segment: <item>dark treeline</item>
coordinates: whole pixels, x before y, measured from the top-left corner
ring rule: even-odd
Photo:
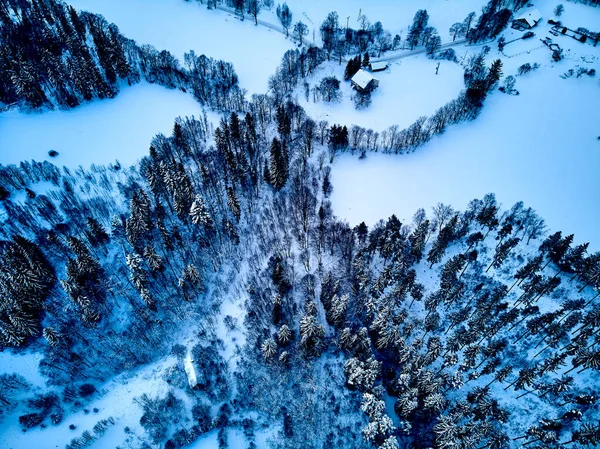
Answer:
[[[185,57],[186,67],[180,67],[180,63],[167,51],[159,51],[150,46],[139,46],[133,41],[125,38],[114,24],[110,24],[101,16],[85,12],[77,12],[74,8],[56,0],[43,0],[32,2],[6,0],[0,7],[0,102],[6,105],[28,106],[33,108],[52,107],[70,108],[95,98],[110,98],[118,94],[120,84],[126,83],[130,85],[144,80],[171,88],[190,89],[199,102],[217,110],[242,110],[244,95],[238,84],[238,79],[231,64],[191,53]]]

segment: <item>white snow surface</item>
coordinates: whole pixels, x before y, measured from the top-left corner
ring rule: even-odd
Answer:
[[[165,396],[169,386],[161,379],[161,374],[167,364],[174,362],[173,358],[166,357],[159,362],[147,365],[127,373],[117,376],[111,381],[106,383],[94,397],[93,401],[85,407],[90,413],[85,413],[83,409],[65,415],[65,419],[57,426],[49,424],[45,429],[38,427],[28,430],[25,435],[16,421],[20,410],[22,414],[25,410],[20,407],[17,411],[0,422],[0,447],[10,449],[34,448],[39,449],[50,449],[63,447],[73,438],[80,437],[83,431],[87,430],[91,432],[94,426],[98,421],[111,417],[115,418],[115,425],[107,431],[105,435],[95,442],[92,447],[97,448],[113,448],[119,446],[127,436],[123,430],[126,425],[135,433],[143,435],[144,431],[139,424],[139,420],[142,414],[142,408],[133,400],[145,392],[150,396]],[[69,424],[75,424],[76,430],[69,430]],[[92,408],[99,408],[97,413],[91,412]]]
[[[420,117],[432,115],[438,108],[457,97],[460,91],[464,89],[463,70],[460,65],[447,61],[434,61],[421,56],[415,56],[391,63],[387,70],[372,74],[379,81],[379,86],[372,94],[372,104],[366,109],[356,111],[352,97],[354,92],[349,81],[343,81],[345,64],[340,65],[336,62],[326,63],[307,81],[313,89],[326,76],[336,76],[341,82],[342,99],[338,102],[313,101],[312,92],[307,102],[304,93],[304,87],[300,86],[295,92],[299,103],[313,120],[326,120],[332,124],[357,125],[380,132],[392,125],[407,127]],[[435,75],[437,63],[440,62],[439,74]]]
[[[600,244],[600,228],[596,225],[600,219],[600,147],[597,115],[593,113],[596,105],[600,104],[600,92],[597,79],[587,77],[562,79],[558,76],[569,66],[555,65],[518,78],[517,87],[522,95],[511,96],[496,92],[489,96],[480,115],[475,121],[457,125],[413,153],[405,155],[387,155],[368,153],[366,161],[344,155],[334,162],[332,177],[334,187],[332,201],[335,213],[355,225],[363,221],[370,225],[394,213],[402,220],[409,220],[419,207],[430,208],[440,201],[462,210],[472,199],[493,191],[506,208],[521,200],[527,205],[534,208],[546,221],[548,228],[574,234],[577,241],[591,241],[591,247],[598,248]]]
[[[138,44],[151,44],[159,50],[168,50],[183,63],[184,53],[194,50],[198,54],[204,54],[210,57],[232,63],[239,77],[240,85],[251,93],[265,93],[268,88],[268,79],[275,71],[285,51],[293,47],[293,43],[285,38],[283,34],[263,26],[255,26],[253,18],[248,17],[243,21],[225,12],[218,10],[207,10],[206,4],[202,5],[197,2],[187,2],[183,0],[68,0],[67,2],[79,9],[101,14],[110,22],[115,23],[123,34],[129,38],[136,40]]]
[[[32,387],[44,387],[46,384],[46,379],[39,373],[39,363],[42,358],[41,353],[29,351],[16,352],[6,349],[0,353],[0,374],[11,374],[15,373],[25,378]]]
[[[133,165],[147,153],[152,137],[160,132],[170,136],[176,117],[181,116],[202,116],[202,108],[189,94],[146,83],[123,88],[115,98],[87,103],[73,109],[36,113],[28,113],[13,111],[0,114],[0,164],[18,164],[24,160],[49,161],[56,165],[73,168],[112,163],[118,160],[121,164]],[[58,157],[53,158],[48,155],[49,150],[59,151]]]

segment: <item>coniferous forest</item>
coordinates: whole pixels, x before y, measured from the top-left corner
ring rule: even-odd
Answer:
[[[312,119],[290,93],[326,61],[377,45],[376,35],[345,29],[332,15],[321,25],[324,46],[303,45],[286,53],[265,94],[246,95],[232,64],[189,51],[182,62],[165,51],[130,40],[100,15],[80,11],[57,0],[0,0],[0,106],[29,111],[76,108],[85,103],[114,97],[130,85],[147,82],[189,93],[207,110],[221,115],[217,124],[206,116],[177,118],[169,134],[157,133],[137,166],[101,165],[76,169],[35,161],[0,166],[0,343],[3,353],[40,353],[39,372],[47,381],[44,391],[4,366],[0,381],[0,421],[27,434],[69,424],[72,413],[99,413],[94,402],[110,393],[107,382],[168,359],[167,367],[144,379],[134,402],[142,432],[125,429],[109,411],[91,430],[72,426],[68,448],[103,447],[102,436],[112,431],[131,435],[125,448],[181,448],[214,431],[220,448],[235,447],[227,432],[237,428],[246,438],[245,448],[264,447],[255,435],[270,428],[269,447],[288,448],[587,449],[600,444],[600,256],[566,230],[548,229],[543,218],[528,203],[504,204],[492,193],[473,199],[463,211],[442,203],[403,222],[394,214],[373,225],[350,225],[333,213],[331,196],[336,187],[330,166],[337,158],[376,153],[411,153],[459,122],[475,121],[502,76],[502,61],[491,58],[485,45],[464,63],[464,90],[453,100],[405,129],[394,126],[380,133],[360,126]],[[469,21],[470,39],[483,42],[504,30],[514,9],[511,1],[491,0],[478,20]],[[407,40],[419,47],[427,18],[418,13]],[[168,389],[143,389],[143,382],[163,381]],[[362,61],[347,57],[349,71],[356,73]],[[185,368],[190,359],[195,371],[194,386]],[[242,1],[241,9],[250,15],[253,2]],[[344,55],[338,49],[346,35],[350,39]],[[50,186],[44,193],[35,192],[39,182]]]

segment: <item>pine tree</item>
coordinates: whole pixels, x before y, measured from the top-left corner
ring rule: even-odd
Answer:
[[[281,190],[285,185],[288,178],[288,165],[287,156],[285,153],[285,144],[280,141],[276,138],[274,138],[271,145],[270,150],[269,177],[270,182],[276,190]]]
[[[110,238],[103,226],[95,219],[92,217],[87,217],[87,224],[88,230],[86,233],[88,240],[92,246],[104,245],[110,241]]]
[[[207,230],[211,230],[213,226],[213,221],[210,215],[207,210],[203,197],[197,193],[190,209],[190,216],[194,224],[203,226]]]
[[[237,222],[239,222],[241,215],[241,210],[239,202],[233,188],[229,187],[227,190],[227,199],[228,197],[227,203]]]
[[[487,80],[487,91],[491,90],[497,84],[499,80],[503,75],[502,68],[502,60],[498,59],[493,61],[493,62],[488,73]]]
[[[455,214],[450,220],[442,229],[439,234],[427,256],[427,260],[430,264],[430,268],[436,263],[440,262],[448,247],[455,237],[456,227],[458,223],[458,214]]]
[[[164,261],[162,257],[157,254],[155,248],[151,245],[147,245],[144,249],[144,257],[146,260],[151,271],[154,272],[162,272],[165,268]]]
[[[422,34],[428,23],[429,16],[426,10],[419,10],[415,15],[413,20],[413,24],[410,28],[409,33],[406,39],[412,50],[419,43]]]
[[[272,360],[274,358],[277,353],[277,345],[275,341],[271,338],[268,338],[262,343],[261,348],[262,354],[266,361]]]
[[[144,191],[140,189],[135,192],[134,193],[130,203],[130,215],[126,222],[126,233],[128,241],[135,246],[138,242],[140,240],[148,236],[149,232],[152,228],[149,199]]]
[[[291,130],[291,119],[283,105],[277,107],[276,115],[277,129],[283,141],[290,136]]]
[[[365,52],[362,62],[362,67],[364,67],[366,68],[370,66],[370,56],[368,52]]]
[[[497,269],[502,265],[512,250],[512,249],[516,247],[521,240],[518,238],[511,238],[501,244],[497,247],[492,261],[486,270],[487,273],[492,266]]]
[[[411,255],[418,264],[422,258],[425,247],[426,241],[430,231],[430,224],[429,220],[424,220],[418,225],[409,238],[409,241],[411,245]]]

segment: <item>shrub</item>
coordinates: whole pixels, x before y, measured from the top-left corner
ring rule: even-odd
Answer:
[[[368,108],[371,104],[371,94],[370,92],[366,92],[356,91],[353,97],[354,102],[356,110],[360,110]]]
[[[64,415],[64,411],[62,408],[58,407],[55,412],[50,415],[50,417],[52,424],[57,425],[62,421]]]
[[[435,59],[438,60],[446,60],[457,63],[458,61],[455,50],[451,48],[450,48],[439,52],[436,57]]]
[[[205,404],[197,404],[192,409],[192,415],[193,419],[197,422],[199,427],[203,431],[201,432],[206,432],[212,428],[212,419],[210,413],[210,407]]]
[[[94,385],[87,383],[83,384],[79,387],[79,396],[83,398],[89,397],[97,391]]]
[[[34,427],[38,425],[43,421],[44,417],[42,414],[38,413],[32,413],[24,415],[23,415],[19,417],[19,422],[24,428],[29,429]]]

